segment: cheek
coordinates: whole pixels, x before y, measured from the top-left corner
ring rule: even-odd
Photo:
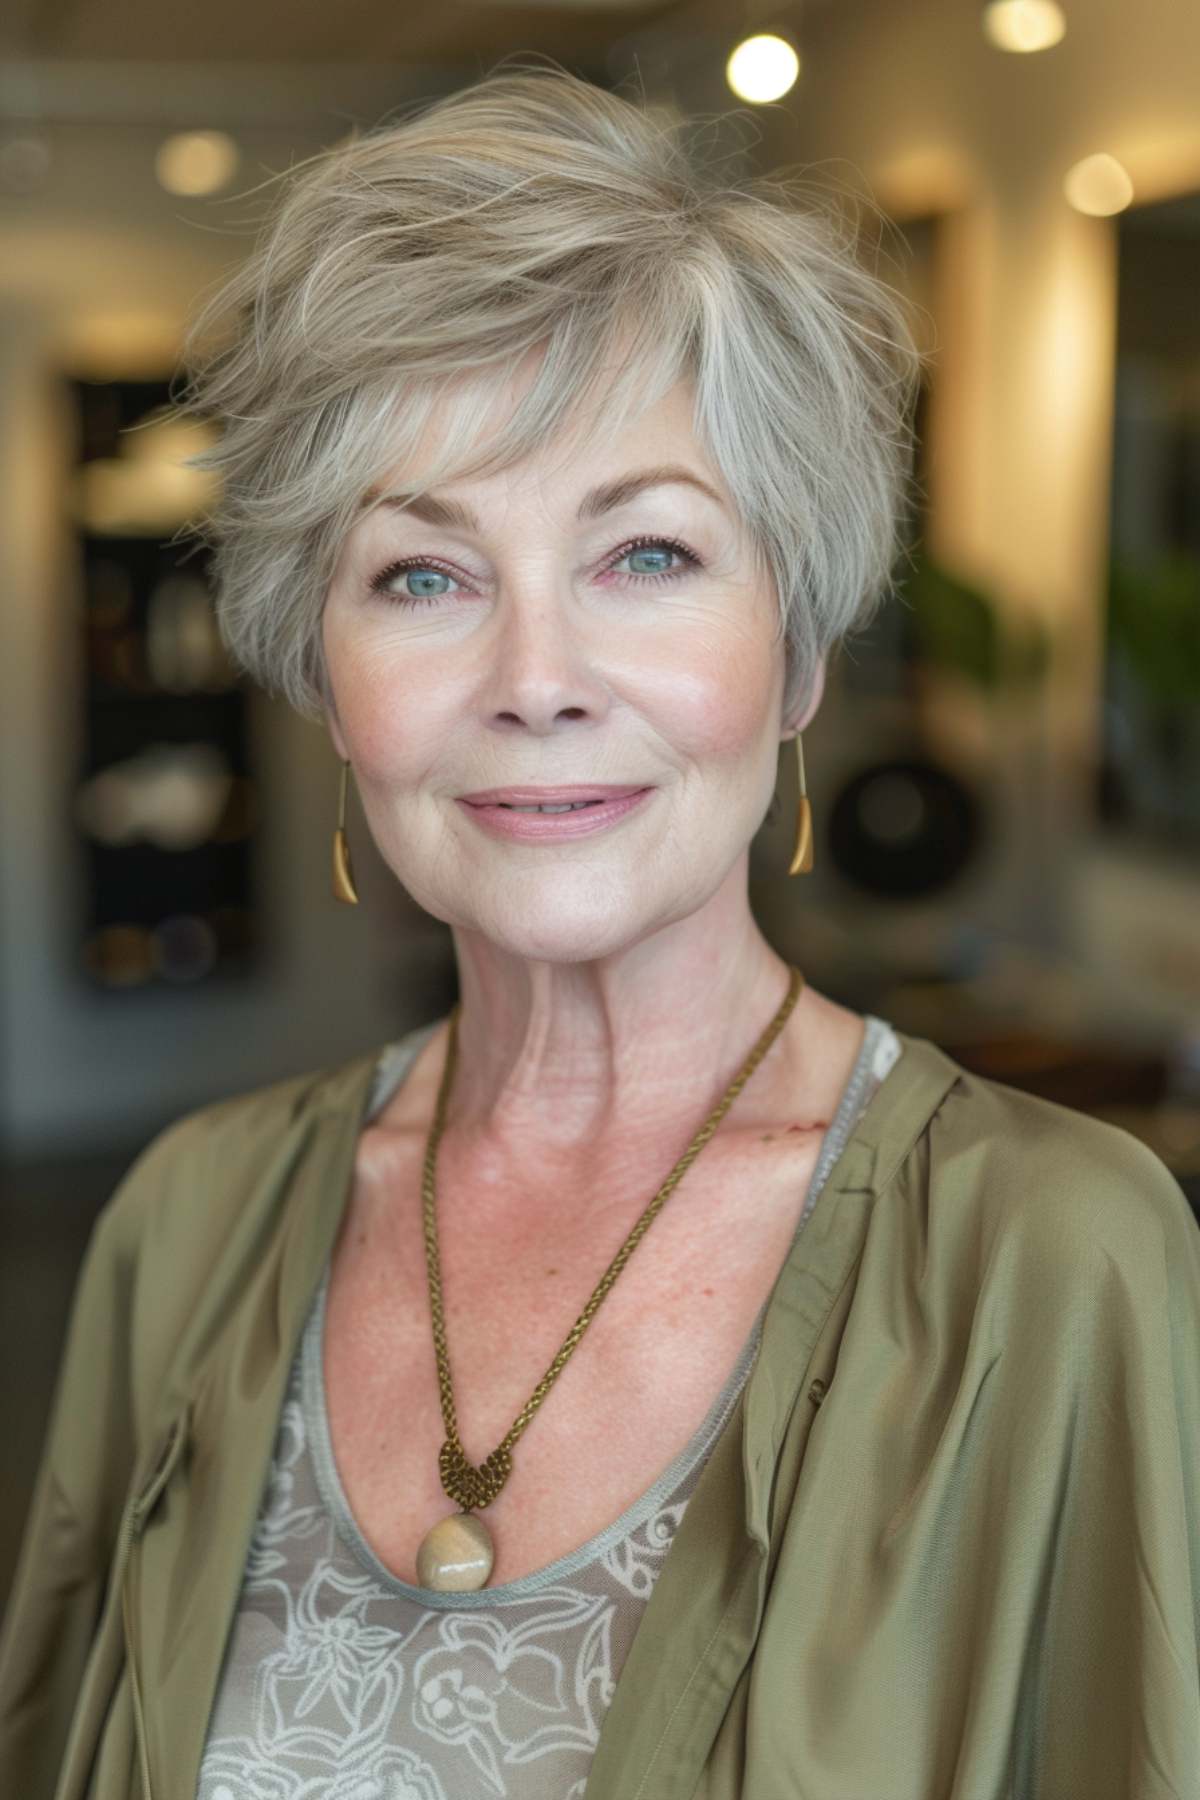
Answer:
[[[771,715],[776,686],[782,687],[782,653],[754,629],[730,629],[726,620],[720,629],[707,629],[698,620],[689,638],[686,665],[677,655],[660,669],[662,706],[672,720],[671,736],[680,750],[697,758],[736,761],[755,754],[771,734]]]
[[[360,785],[410,784],[420,775],[423,747],[436,740],[446,729],[440,709],[446,705],[445,691],[432,684],[406,679],[396,667],[397,658],[377,643],[369,644],[342,633],[335,626],[324,631],[327,664],[341,730]]]

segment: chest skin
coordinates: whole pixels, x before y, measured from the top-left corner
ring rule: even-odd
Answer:
[[[514,1447],[506,1486],[482,1514],[496,1546],[491,1587],[540,1570],[599,1534],[646,1490],[692,1438],[729,1376],[792,1244],[824,1137],[862,1043],[862,1019],[846,1013],[851,1024],[826,1064],[822,1091],[786,1115],[715,1133],[650,1225]],[[437,1456],[445,1435],[439,1396],[422,1222],[421,1177],[428,1126],[413,1088],[397,1111],[387,1108],[359,1139],[353,1186],[332,1256],[322,1353],[332,1450],[347,1499],[365,1539],[392,1574],[417,1586],[416,1554],[425,1532],[456,1508],[441,1486]],[[458,1152],[448,1130],[438,1150],[437,1222],[445,1323],[459,1436],[476,1467],[498,1445],[536,1388],[619,1248],[674,1164],[669,1154],[656,1168],[614,1167],[604,1183],[586,1192],[566,1177],[548,1192]]]

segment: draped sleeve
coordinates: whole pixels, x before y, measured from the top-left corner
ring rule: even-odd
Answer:
[[[1200,1794],[1200,1229],[1178,1182],[1151,1149],[1120,1128],[970,1077],[961,1081],[875,1199],[833,1372],[789,1506],[749,1687],[749,1737],[759,1765],[828,1800],[1195,1800]]]

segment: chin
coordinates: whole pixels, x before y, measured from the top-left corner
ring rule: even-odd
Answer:
[[[454,908],[450,923],[486,938],[498,950],[530,962],[580,963],[617,955],[655,929],[646,919],[644,907],[626,906],[592,896],[590,904],[567,907],[550,905],[543,875],[541,904],[496,914],[485,909],[472,917],[464,916],[461,906]]]
[[[491,931],[481,925],[476,927],[496,949],[531,963],[578,964],[591,962],[618,955],[636,941],[637,934],[610,928],[603,932],[580,930],[541,931],[526,929],[519,932]]]

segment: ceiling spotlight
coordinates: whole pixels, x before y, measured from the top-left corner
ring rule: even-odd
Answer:
[[[772,34],[758,34],[740,42],[726,61],[726,79],[729,87],[737,97],[748,102],[765,103],[779,99],[794,86],[800,71],[800,59],[794,47],[784,39]]]
[[[160,146],[155,159],[156,173],[161,186],[169,192],[180,195],[197,196],[217,192],[229,181],[239,162],[238,150],[233,140],[222,131],[190,131],[170,135]]]
[[[1066,20],[1057,0],[988,0],[983,11],[983,30],[990,42],[1001,50],[1018,53],[1031,53],[1049,48],[1061,41],[1066,31]]]
[[[1109,216],[1123,210],[1130,205],[1134,195],[1133,184],[1127,172],[1115,158],[1105,153],[1097,153],[1082,159],[1069,170],[1064,180],[1064,191],[1069,202],[1077,211],[1094,216]]]

